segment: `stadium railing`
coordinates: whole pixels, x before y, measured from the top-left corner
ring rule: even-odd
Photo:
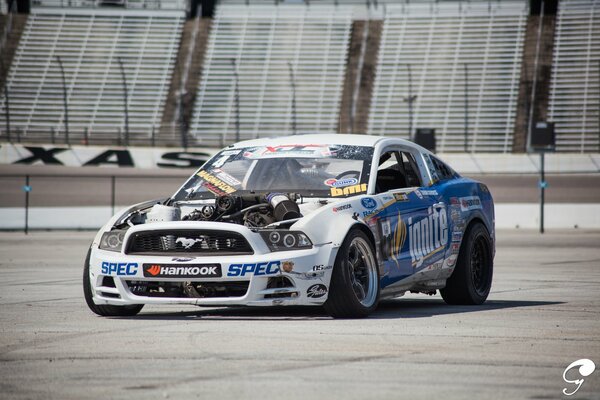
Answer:
[[[482,1],[425,3],[415,2],[397,5],[387,4],[373,94],[371,102],[368,130],[370,134],[413,137],[416,128],[432,128],[436,130],[438,151],[511,152],[517,104],[523,45],[529,4],[523,0],[495,2]]]
[[[559,4],[555,37],[549,108],[548,113],[550,121],[555,123],[557,151],[584,152],[600,152],[600,3],[593,0],[561,0]]]

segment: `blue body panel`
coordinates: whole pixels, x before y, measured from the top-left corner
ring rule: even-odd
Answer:
[[[456,261],[464,233],[473,219],[481,220],[494,240],[494,215],[492,198],[486,186],[470,179],[460,177],[435,183],[431,186],[415,189],[391,191],[373,196],[381,205],[375,209],[363,211],[363,218],[379,234],[379,252],[383,267],[381,278],[381,289],[391,286],[416,273],[434,265],[441,266],[445,260]]]

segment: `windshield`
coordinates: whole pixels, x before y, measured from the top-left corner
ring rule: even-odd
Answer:
[[[174,197],[175,201],[211,198],[232,193],[238,195],[273,192],[291,192],[298,193],[306,197],[342,197],[366,192],[373,152],[373,147],[338,145],[304,145],[265,146],[223,150],[201,167],[197,172]]]

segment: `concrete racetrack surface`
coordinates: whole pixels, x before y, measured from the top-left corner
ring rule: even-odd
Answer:
[[[14,232],[0,232],[0,399],[165,399],[218,399],[273,398],[296,399],[416,399],[560,399],[563,388],[575,389],[561,379],[564,369],[575,360],[588,357],[598,365],[572,399],[600,399],[600,232],[579,231],[538,233],[516,230],[499,232],[492,293],[483,307],[446,306],[439,296],[412,295],[382,304],[370,318],[359,320],[332,320],[320,309],[303,308],[257,309],[204,309],[191,306],[147,306],[139,316],[130,318],[101,318],[91,313],[83,302],[81,281],[82,265],[93,232],[34,232],[28,236]]]

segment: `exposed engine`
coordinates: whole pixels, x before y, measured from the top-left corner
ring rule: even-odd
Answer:
[[[296,201],[300,199],[300,195],[293,193],[286,194],[282,193],[269,193],[265,195],[225,195],[216,197],[214,203],[207,203],[194,207],[192,211],[184,214],[178,206],[163,204],[155,204],[146,214],[145,223],[173,221],[202,221],[225,222],[242,224],[250,228],[260,228],[278,222],[297,219],[302,216]],[[191,206],[186,203],[186,207]]]

